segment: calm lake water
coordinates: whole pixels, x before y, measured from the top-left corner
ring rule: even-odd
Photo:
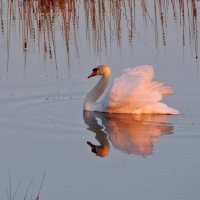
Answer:
[[[63,199],[78,200],[88,199],[123,200],[198,200],[200,196],[200,157],[200,66],[199,61],[200,1],[195,0],[149,1],[141,0],[105,1],[101,0],[93,1],[60,0],[50,1],[22,1],[0,0],[0,18],[1,22],[0,39],[0,160],[0,199],[33,199],[48,200]],[[97,81],[97,77],[88,81],[87,77],[91,69],[101,64],[107,64],[111,66],[114,77],[120,74],[123,69],[138,65],[149,64],[154,66],[156,79],[164,82],[174,88],[175,94],[163,100],[169,105],[181,111],[181,115],[175,116],[155,116],[111,115],[96,113],[83,113],[82,107],[85,95]],[[87,142],[99,145],[99,157],[91,152]]]

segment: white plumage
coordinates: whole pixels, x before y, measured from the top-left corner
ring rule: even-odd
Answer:
[[[160,102],[164,96],[171,95],[173,92],[172,88],[161,83],[153,80],[154,72],[153,67],[148,65],[139,66],[138,67],[125,69],[119,77],[115,78],[111,87],[102,102],[96,103],[97,99],[101,96],[103,92],[106,88],[108,84],[111,74],[110,68],[107,66],[100,66],[94,69],[92,73],[88,78],[93,76],[98,75],[102,76],[97,84],[88,94],[85,100],[84,105],[84,110],[90,111],[94,111],[114,113],[140,114],[179,114],[179,111],[175,109],[168,107],[165,103]]]

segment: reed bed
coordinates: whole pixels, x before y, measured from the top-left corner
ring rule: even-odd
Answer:
[[[188,39],[191,46],[195,53],[195,58],[198,59],[198,19],[197,0],[152,0],[154,1],[143,0],[139,1],[135,0],[95,0],[87,0],[83,1],[77,0],[10,0],[5,1],[0,0],[0,6],[1,34],[6,40],[8,56],[9,58],[10,38],[11,31],[15,28],[19,36],[19,40],[23,46],[23,52],[25,64],[30,50],[37,48],[44,59],[49,59],[57,63],[57,50],[56,37],[60,35],[65,45],[67,61],[69,65],[72,48],[75,52],[78,59],[79,58],[80,38],[80,34],[84,33],[89,46],[97,53],[108,50],[112,45],[114,41],[120,49],[123,35],[131,45],[133,45],[133,40],[137,31],[137,17],[142,17],[144,24],[148,27],[154,27],[155,45],[157,49],[161,42],[163,46],[167,46],[167,37],[168,21],[173,20],[181,33],[183,48]],[[128,31],[124,33],[125,27]],[[79,25],[84,22],[84,26]],[[80,8],[82,5],[83,9]]]

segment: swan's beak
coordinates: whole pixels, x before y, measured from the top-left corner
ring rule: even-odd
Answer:
[[[94,71],[87,77],[90,78],[97,75],[97,73],[98,72]]]

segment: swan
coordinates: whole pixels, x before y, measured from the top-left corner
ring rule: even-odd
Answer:
[[[103,100],[99,102],[96,102],[103,93],[107,87],[109,83],[111,76],[111,70],[109,66],[105,65],[100,65],[92,70],[92,73],[87,77],[90,78],[96,76],[102,76],[98,82],[95,86],[87,95],[84,102],[83,107],[84,111],[92,111],[112,113],[140,114],[181,114],[177,109],[172,108],[161,102],[160,102],[163,98],[165,96],[171,95],[173,92],[172,88],[161,83],[153,80],[154,70],[152,66],[148,65],[139,66],[132,68],[125,69],[119,77],[115,78],[111,87],[108,91]]]

